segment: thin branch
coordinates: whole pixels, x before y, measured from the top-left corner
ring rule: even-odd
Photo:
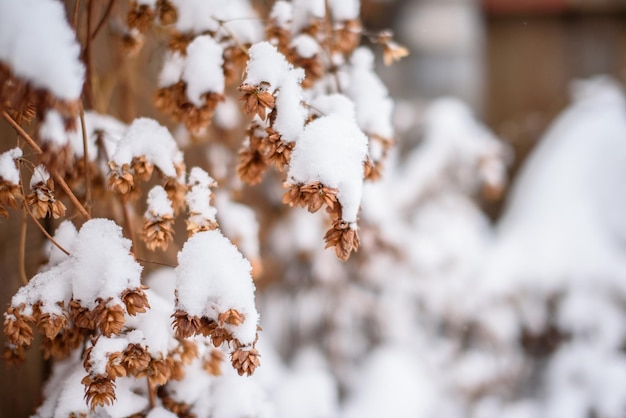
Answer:
[[[61,175],[60,176],[56,170],[51,170],[51,174],[54,179],[60,186],[68,196],[70,200],[80,213],[87,219],[91,219],[91,217],[69,187]],[[7,112],[3,110],[2,115],[4,118],[18,133],[38,154],[42,154],[44,152],[41,148]]]
[[[177,266],[168,263],[151,260],[135,257],[136,261],[142,262],[145,263],[149,263],[164,266],[175,268]]]
[[[26,273],[25,261],[26,243],[27,221],[27,215],[26,211],[22,211],[22,220],[20,234],[19,260],[19,272],[21,280],[23,285],[28,285],[28,279]]]
[[[35,217],[27,206],[25,202],[24,204],[26,207],[27,211],[31,218],[35,223],[44,235],[60,250],[64,253],[69,256],[71,254],[63,247],[52,237]]]
[[[83,107],[81,106],[80,112],[80,116],[82,135],[84,157],[83,162],[84,160],[85,180],[85,205],[87,209],[88,214],[91,215],[92,198],[91,193],[91,189],[90,170],[88,150],[87,137],[86,127],[85,120],[85,116]]]
[[[75,2],[73,14],[72,25],[73,29],[76,31],[78,23],[78,16],[79,12],[80,0],[76,0]]]
[[[113,8],[113,6],[115,2],[115,0],[109,0],[109,2],[105,11],[94,31],[91,35],[91,39],[94,40],[108,18]]]
[[[87,31],[86,42],[83,58],[84,59],[86,68],[84,96],[87,102],[88,107],[93,106],[93,93],[91,79],[92,81],[92,64],[91,31],[94,2],[94,0],[88,0],[87,7],[87,24],[86,33]]]
[[[6,110],[3,110],[2,113],[3,118],[13,127],[24,140],[28,143],[30,147],[34,149],[38,154],[42,154],[43,150],[41,148],[24,130],[8,113]]]

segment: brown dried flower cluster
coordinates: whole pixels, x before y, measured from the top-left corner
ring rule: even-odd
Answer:
[[[258,132],[255,125],[249,129],[248,144],[243,146],[238,153],[238,157],[237,174],[241,180],[250,185],[254,185],[260,183],[263,175],[267,169],[267,161],[265,156],[261,150],[261,137],[258,136]]]
[[[285,183],[284,186],[288,190],[283,194],[282,202],[292,207],[297,206],[303,207],[312,213],[316,212],[324,206],[329,214],[332,221],[332,225],[325,235],[324,239],[326,244],[325,248],[334,247],[336,256],[343,261],[347,261],[352,251],[357,251],[360,243],[356,226],[356,222],[352,223],[347,222],[341,219],[342,213],[341,205],[337,198],[338,189],[326,187],[320,182],[314,182],[306,184],[295,184]]]
[[[333,29],[333,45],[335,50],[347,56],[353,52],[358,47],[360,43],[363,31],[363,27],[359,19],[350,19],[336,24]]]
[[[258,115],[261,120],[265,121],[268,114],[275,108],[275,97],[267,90],[271,87],[269,83],[265,82],[262,82],[258,85],[242,84],[238,89],[242,94],[240,99],[244,104],[244,109],[245,113],[251,116]]]
[[[55,219],[57,219],[65,215],[66,208],[63,203],[55,198],[54,191],[54,183],[51,177],[45,182],[38,182],[31,187],[31,193],[26,198],[26,203],[35,218],[43,218],[51,216]]]
[[[0,61],[0,111],[7,111],[18,124],[25,123],[30,123],[38,114],[41,115],[48,109],[52,108],[58,111],[66,121],[76,118],[80,111],[80,102],[63,100],[56,98],[53,94],[48,91],[34,87],[29,83],[14,75],[8,66]]]
[[[20,186],[16,184],[13,184],[5,180],[0,177],[0,217],[8,217],[9,214],[6,208],[14,208],[14,209],[18,207],[17,200],[22,197]]]
[[[185,206],[185,196],[188,190],[187,186],[184,182],[184,178],[180,175],[186,170],[184,165],[176,165],[176,171],[179,178],[165,177],[163,187],[167,193],[167,196],[171,203],[174,211],[174,215],[178,215]]]
[[[326,233],[324,239],[326,244],[325,248],[334,247],[336,255],[341,260],[346,261],[349,257],[352,251],[357,251],[360,244],[360,242],[356,227],[356,223],[349,223],[340,219],[333,221],[331,228]]]
[[[178,338],[187,338],[194,335],[201,335],[206,337],[210,337],[212,343],[216,348],[221,346],[225,342],[234,346],[234,350],[231,354],[231,363],[241,376],[243,374],[251,375],[260,364],[259,354],[253,343],[251,346],[245,346],[238,341],[225,327],[226,325],[237,326],[241,325],[245,319],[245,315],[233,308],[219,314],[217,321],[205,316],[199,317],[194,315],[190,315],[186,312],[179,309],[172,315],[175,333]],[[218,354],[212,354],[208,362],[205,359],[205,367],[215,373],[220,371],[218,362],[222,358],[213,358]]]
[[[188,130],[192,132],[200,132],[210,124],[216,107],[225,98],[222,94],[211,92],[207,92],[202,96],[203,102],[202,106],[198,107],[189,100],[186,90],[187,87],[185,82],[181,80],[174,84],[158,89],[155,95],[154,103],[156,108],[164,113],[169,114],[175,121],[184,123]]]
[[[132,193],[135,189],[135,180],[129,164],[123,164],[121,167],[113,161],[108,162],[110,173],[108,179],[108,187],[123,196],[128,198],[137,196],[137,193]]]
[[[34,324],[34,317],[23,314],[24,308],[23,305],[17,308],[10,306],[5,314],[4,326],[3,330],[4,334],[7,339],[8,344],[5,348],[4,355],[5,360],[13,364],[19,364],[24,360],[26,347],[30,346],[33,339],[33,332],[31,324]]]
[[[73,322],[77,327],[92,330],[98,330],[104,335],[108,337],[119,334],[121,331],[125,321],[124,318],[125,310],[120,304],[110,304],[113,300],[110,298],[105,301],[101,299],[96,300],[97,304],[95,308],[91,309],[82,305],[81,301],[73,299],[69,304],[71,318]]]
[[[374,40],[374,42],[383,45],[383,61],[386,66],[388,66],[401,59],[409,55],[409,50],[405,47],[396,43],[393,39],[393,33],[387,30],[385,31],[381,31],[378,35]]]
[[[218,376],[222,374],[221,367],[225,358],[223,352],[218,349],[212,349],[207,351],[208,355],[205,356],[203,363],[203,367],[205,371],[209,374],[214,376]]]
[[[234,351],[231,354],[231,362],[234,369],[236,369],[240,376],[245,375],[249,376],[253,374],[256,368],[260,366],[260,355],[258,351],[255,347],[252,346],[248,347],[236,347]]]
[[[170,242],[173,241],[174,227],[174,217],[169,214],[158,214],[154,212],[149,217],[144,218],[143,233],[143,238],[149,250],[153,251],[158,248],[164,251],[166,250]]]
[[[337,189],[324,186],[320,181],[304,184],[295,184],[285,183],[283,187],[289,189],[283,194],[282,202],[292,207],[296,206],[305,207],[310,213],[315,213],[325,205],[328,213],[335,217],[340,216],[340,205],[337,199]]]

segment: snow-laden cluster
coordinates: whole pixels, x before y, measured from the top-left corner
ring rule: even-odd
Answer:
[[[2,0],[0,4],[0,63],[7,65],[13,74],[32,84],[36,88],[43,89],[51,93],[61,101],[74,101],[79,99],[83,87],[85,68],[79,57],[81,49],[74,32],[68,23],[63,5],[53,0],[27,0],[16,3],[10,0]],[[46,41],[43,48],[42,40]]]
[[[198,232],[187,241],[179,254],[179,264],[176,271],[177,279],[177,309],[199,318],[205,317],[217,323],[221,322],[227,331],[242,344],[250,345],[255,341],[258,321],[258,315],[254,303],[254,286],[251,275],[251,266],[234,245],[217,230]],[[236,311],[240,318],[230,321],[221,319],[219,315],[230,311]]]
[[[141,156],[146,158],[146,163],[156,166],[165,176],[176,178],[178,174],[176,166],[183,163],[182,153],[179,151],[175,141],[167,129],[154,120],[147,118],[139,118],[134,121],[126,131],[123,137],[116,147],[115,152],[111,157],[111,161],[120,167],[131,164],[133,159]]]

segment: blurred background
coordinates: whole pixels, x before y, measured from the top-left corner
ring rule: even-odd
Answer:
[[[396,102],[396,118],[400,149],[411,149],[429,135],[426,111],[434,100],[446,95],[460,98],[480,121],[509,147],[508,164],[509,181],[514,183],[521,166],[554,121],[572,101],[570,86],[573,81],[599,75],[610,75],[615,81],[607,88],[611,97],[612,87],[626,83],[626,1],[617,0],[363,0],[362,13],[365,27],[372,30],[393,28],[397,42],[410,48],[410,56],[390,67],[379,66],[378,71]],[[423,385],[415,384],[409,388],[420,390],[432,383],[457,401],[454,389],[463,392],[463,400],[436,415],[429,415],[426,406],[406,407],[407,415],[384,412],[377,416],[452,417],[469,416],[478,417],[569,418],[584,417],[617,418],[626,416],[626,394],[619,392],[605,402],[592,402],[572,411],[559,409],[558,402],[547,402],[551,412],[544,414],[537,405],[523,402],[527,399],[537,400],[550,391],[562,393],[546,382],[561,375],[557,372],[545,378],[538,375],[567,333],[574,333],[569,325],[559,328],[549,319],[534,327],[526,316],[513,343],[502,337],[488,349],[495,352],[490,361],[511,361],[515,366],[482,381],[480,370],[494,368],[473,358],[465,364],[459,359],[461,381],[441,377],[443,383],[433,383],[432,379],[440,370],[423,371]],[[49,368],[36,350],[30,350],[25,364],[19,368],[9,368],[4,362],[0,363],[0,418],[27,416],[42,399],[39,389]],[[435,319],[419,329],[434,329],[437,336],[458,342],[462,347],[483,347],[481,336],[472,334],[472,322],[488,322],[473,312],[460,319]],[[20,284],[17,272],[17,249],[13,242],[3,238],[0,242],[0,305],[6,306]],[[551,288],[535,298],[513,303],[523,313],[527,302],[531,312],[553,312],[556,298],[571,293],[566,285]],[[618,354],[620,373],[610,378],[597,377],[597,382],[626,387],[623,350],[626,332],[612,330],[618,340],[609,352]],[[504,247],[475,254],[481,261],[501,254],[496,262],[478,268],[489,278],[506,276],[501,267],[509,258]],[[506,194],[494,199],[477,198],[476,202],[492,222],[500,222],[508,198]],[[35,228],[29,228],[27,253],[32,254],[27,271],[31,277],[42,260],[37,256],[42,240]],[[447,292],[445,285],[432,293],[418,285],[416,306],[428,305],[434,294]],[[20,223],[0,220],[0,237],[17,236]],[[14,134],[5,123],[0,123],[3,149],[14,144]],[[613,272],[581,269],[571,274],[577,277],[611,276]],[[449,250],[456,236],[439,245],[443,252],[465,252],[473,243]],[[624,322],[625,299],[619,294],[616,304],[619,314],[609,317]],[[511,300],[506,290],[495,296],[494,286],[485,286],[491,300]],[[482,218],[475,222],[463,215],[459,225],[479,229],[484,226]],[[361,406],[350,409],[350,401],[342,416],[366,417]],[[132,113],[154,115],[154,109],[139,103]],[[421,319],[439,315],[438,308],[427,308],[417,316]],[[580,393],[573,389],[563,398],[569,406]],[[268,303],[286,297],[279,289],[264,302]],[[342,399],[359,399],[358,389],[355,394],[339,391]],[[611,368],[611,362],[598,367],[592,355],[592,367],[604,371]],[[489,389],[503,381],[507,382],[505,392]],[[424,215],[428,224],[427,209],[419,206],[412,213]],[[420,231],[424,246],[431,246],[427,232]],[[444,279],[452,267],[446,265],[437,276]],[[375,334],[373,346],[390,336]],[[591,145],[576,156],[581,158],[595,149]],[[560,211],[581,201],[571,200],[555,211]],[[538,394],[531,389],[537,381],[544,390]],[[527,295],[533,292],[532,279],[528,288],[518,292]],[[543,235],[537,233],[528,247],[541,240]],[[565,255],[565,265],[574,257],[575,251]],[[406,274],[429,270],[422,265]],[[351,387],[344,376],[340,390]],[[612,188],[609,195],[623,194],[623,190]],[[573,377],[591,382],[584,373]],[[610,236],[615,231],[610,225],[604,228]],[[147,82],[135,79],[139,90]],[[543,271],[527,273],[542,278]],[[626,236],[616,234],[621,244]],[[612,285],[602,288],[611,294]],[[576,312],[589,310],[585,304]],[[493,316],[505,315],[503,308]],[[598,159],[597,166],[602,167],[604,159]],[[454,297],[442,305],[455,303]],[[516,406],[506,408],[508,400]],[[425,227],[417,220],[418,229]]]
[[[538,140],[548,125],[568,103],[570,81],[607,73],[622,82],[626,81],[626,2],[618,0],[396,0],[392,1],[365,1],[363,10],[366,26],[374,28],[393,28],[398,40],[412,51],[409,57],[390,68],[381,67],[379,71],[396,99],[418,102],[449,95],[459,97],[468,103],[474,111],[499,137],[513,146],[515,157],[511,173],[515,173],[529,151]]]

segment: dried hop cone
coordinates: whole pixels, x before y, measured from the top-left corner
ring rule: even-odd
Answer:
[[[169,244],[173,239],[174,227],[173,229],[174,220],[173,216],[168,214],[161,214],[163,215],[151,217],[151,219],[145,219],[143,229],[143,237],[147,247],[152,251],[158,248],[164,251],[166,250]]]
[[[295,184],[285,183],[284,187],[288,189],[283,195],[282,202],[292,207],[299,206],[307,208],[309,212],[314,213],[318,211],[325,204],[328,212],[332,214],[340,212],[340,206],[337,200],[338,189],[325,186],[320,182],[313,182],[305,184]]]
[[[50,216],[52,216],[55,220],[65,215],[66,208],[61,201],[57,200],[54,195],[54,185],[52,178],[48,178],[46,182],[38,182],[31,187],[31,193],[26,198],[26,202],[32,213],[35,218],[44,218]]]
[[[260,366],[260,355],[258,351],[255,347],[237,347],[231,354],[231,361],[233,368],[235,368],[240,376],[245,374],[249,376],[253,374],[256,368]]]
[[[266,120],[267,114],[266,109],[273,110],[275,106],[275,97],[268,91],[270,84],[266,82],[262,82],[257,86],[255,85],[243,84],[238,88],[243,94],[240,100],[244,102],[244,109],[247,114],[251,116],[258,115],[262,120]]]
[[[132,171],[129,164],[124,164],[120,167],[114,161],[110,161],[108,164],[111,171],[109,175],[108,184],[109,188],[119,193],[124,196],[129,195],[134,188],[135,184]]]
[[[333,223],[330,229],[326,233],[324,239],[326,243],[325,248],[334,247],[336,256],[343,261],[346,261],[349,257],[352,251],[357,251],[360,244],[356,226],[356,222],[350,223],[340,219],[336,219]]]
[[[115,392],[115,382],[107,376],[94,376],[88,375],[83,378],[81,383],[86,386],[85,395],[85,399],[92,409],[94,409],[98,406],[112,405],[116,399]]]

